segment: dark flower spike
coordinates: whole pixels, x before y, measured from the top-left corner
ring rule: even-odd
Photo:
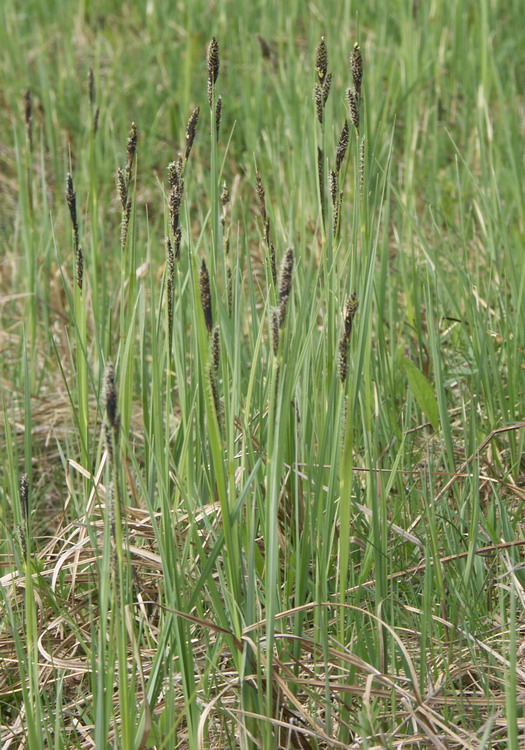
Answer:
[[[193,111],[188,121],[186,132],[186,140],[185,161],[187,161],[191,152],[192,147],[196,136],[198,120],[200,111],[200,107],[196,107]]]
[[[213,327],[212,306],[209,273],[205,262],[203,258],[199,276],[200,298],[208,333],[211,333]]]
[[[355,42],[351,57],[351,69],[354,87],[357,97],[360,97],[361,93],[363,73],[363,65],[361,51],[358,43]]]
[[[327,66],[328,60],[327,49],[324,36],[322,36],[320,41],[316,49],[315,65],[318,78],[321,83],[325,83],[324,82],[327,72]]]

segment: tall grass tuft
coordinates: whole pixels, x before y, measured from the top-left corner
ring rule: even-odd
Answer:
[[[198,3],[182,3],[172,18],[165,3],[108,4],[103,18],[74,3],[31,4],[24,14],[9,0],[0,4],[2,80],[0,215],[0,367],[3,473],[0,483],[0,721],[5,747],[196,750],[238,747],[247,750],[397,747],[522,747],[521,700],[525,684],[522,654],[523,590],[523,460],[522,313],[525,272],[518,253],[525,223],[519,168],[522,158],[518,71],[524,50],[517,2],[498,15],[495,3],[481,3],[478,14],[465,1],[396,6],[396,15],[372,3],[359,6],[360,47],[347,41],[354,32],[350,4],[257,4],[219,3],[216,14],[199,13]],[[202,138],[202,109],[209,102],[208,138]]]

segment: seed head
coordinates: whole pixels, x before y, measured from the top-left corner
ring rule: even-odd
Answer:
[[[322,95],[323,107],[325,107],[329,95],[332,79],[332,73],[328,73],[324,82],[322,86]]]
[[[351,69],[354,87],[357,97],[361,96],[361,92],[363,73],[363,63],[359,45],[356,41],[354,45],[351,57]]]
[[[336,204],[338,196],[337,190],[338,188],[337,176],[336,171],[330,170],[329,180],[330,184],[330,188],[331,200],[333,207]]]
[[[169,195],[169,207],[171,226],[173,235],[176,236],[179,225],[180,210],[184,191],[184,179],[180,176],[177,182],[172,188]]]
[[[182,235],[181,227],[178,226],[174,235],[174,256],[177,261],[180,259],[180,250]]]
[[[347,102],[349,111],[349,115],[352,122],[357,131],[359,131],[359,109],[358,98],[356,93],[354,89],[349,88],[347,91]]]
[[[213,97],[213,89],[218,77],[220,64],[219,55],[219,46],[215,37],[213,37],[209,45],[207,55],[208,79],[208,95],[210,108],[212,107]]]
[[[24,110],[26,127],[30,125],[32,118],[32,102],[31,93],[29,89],[27,89],[24,95]]]
[[[263,219],[265,222],[266,218],[265,192],[262,180],[259,172],[257,170],[256,175],[256,188],[259,204],[260,211]]]
[[[317,81],[314,86],[314,99],[317,119],[322,126],[323,120],[323,92],[320,85]]]
[[[68,173],[67,178],[67,188],[66,197],[73,229],[74,247],[74,251],[76,263],[76,269],[75,273],[78,286],[82,291],[83,281],[83,257],[79,242],[79,233],[76,203],[76,194],[74,190],[72,175]]]
[[[348,122],[349,121],[345,120],[339,139],[337,148],[336,153],[336,172],[339,173],[341,166],[345,156],[348,144],[349,134],[349,129]]]
[[[26,521],[28,520],[29,516],[29,481],[27,473],[23,473],[20,478],[19,483],[19,491],[20,501],[22,512]]]
[[[167,255],[168,273],[168,280],[174,281],[175,277],[175,258],[174,253],[173,246],[169,237],[167,237],[166,240]]]
[[[221,407],[217,382],[211,367],[208,367],[208,374],[209,382],[214,404],[217,420],[219,426],[219,430],[222,430],[222,420]]]
[[[210,80],[215,83],[218,77],[219,71],[220,62],[219,57],[219,46],[217,41],[215,37],[213,37],[209,44],[207,61],[208,65],[208,72]]]
[[[106,410],[107,422],[113,431],[116,438],[120,423],[120,419],[118,413],[118,395],[115,380],[115,373],[113,364],[109,361],[106,366],[104,378],[104,397]]]
[[[321,83],[324,82],[325,76],[326,78],[328,60],[327,49],[324,36],[322,36],[320,41],[316,49],[315,65],[318,78]]]
[[[291,285],[294,262],[294,256],[293,249],[289,248],[285,254],[282,261],[279,278],[279,315],[280,327],[283,328],[286,317],[289,296],[291,291]]]
[[[177,184],[179,180],[180,176],[178,161],[171,161],[168,165],[167,169],[168,173],[168,180],[170,188],[174,188]]]
[[[79,288],[81,291],[83,288],[83,274],[84,268],[82,247],[81,249],[80,244],[76,250],[76,281]]]
[[[318,165],[317,163],[318,169],[318,178],[320,194],[322,199],[324,192],[324,156],[323,151],[319,146],[317,149]]]
[[[119,167],[117,170],[116,175],[117,191],[123,210],[125,210],[128,202],[127,197],[127,189],[125,177],[123,169]]]
[[[78,231],[77,215],[76,204],[76,194],[74,190],[74,187],[72,175],[69,172],[67,175],[67,187],[66,198],[70,214],[72,224],[74,232],[77,233]]]
[[[121,229],[121,248],[123,252],[126,246],[129,227],[131,213],[132,203],[131,199],[128,199],[125,207],[122,212]]]
[[[257,36],[263,58],[267,59],[271,59],[272,55],[271,49],[268,43],[260,33],[258,33]]]
[[[294,262],[294,253],[292,248],[289,248],[283,257],[281,264],[279,279],[279,297],[281,298],[288,297],[291,290],[291,285]]]
[[[184,161],[183,154],[179,153],[176,163],[176,168],[179,179],[182,177],[184,168]]]
[[[216,324],[213,329],[212,335],[211,348],[211,358],[213,370],[216,374],[218,372],[220,363],[220,331],[219,326],[220,325]]]
[[[136,153],[138,138],[138,131],[135,123],[132,122],[129,132],[128,136],[127,145],[127,161],[126,174],[128,182],[130,181],[132,171],[133,163]]]
[[[278,284],[277,283],[277,279],[276,260],[275,246],[273,242],[270,242],[269,246],[270,264],[271,272],[274,285]]]
[[[170,353],[171,355],[173,324],[173,294],[175,275],[174,254],[172,244],[169,238],[166,238],[168,271],[167,288],[167,300],[168,322],[168,338]]]
[[[219,139],[220,128],[221,124],[222,108],[222,96],[219,96],[216,103],[215,112],[215,121],[216,131],[217,143]]]
[[[116,542],[116,526],[115,503],[115,483],[111,478],[106,487],[106,503],[111,537],[114,543]],[[108,430],[106,430],[105,439],[106,437],[106,446],[111,462],[113,459],[113,448],[111,442],[108,445],[107,440],[112,441]],[[116,554],[114,550],[112,550],[111,562],[112,570],[112,574],[115,575],[116,571]]]
[[[279,305],[279,324],[280,328],[283,328],[286,320],[288,301],[289,297],[287,295],[280,298]]]
[[[275,357],[278,353],[279,339],[280,315],[280,311],[279,307],[272,307],[270,310],[270,323],[271,333],[272,349]]]
[[[211,333],[213,325],[212,310],[212,305],[209,274],[205,261],[203,259],[199,275],[200,297],[206,325],[209,334]]]
[[[220,198],[223,206],[224,208],[230,201],[230,193],[228,188],[226,182],[224,182],[223,185]]]
[[[341,191],[335,203],[333,205],[332,219],[333,229],[333,236],[335,237],[337,234],[339,226],[341,206],[342,204],[343,193]]]
[[[265,241],[267,246],[269,247],[270,245],[270,221],[269,217],[266,217],[265,224]]]
[[[347,297],[343,311],[344,331],[343,335],[347,342],[350,340],[354,318],[359,304],[355,291]]]
[[[186,141],[185,160],[187,161],[189,157],[194,141],[196,134],[200,108],[198,107],[193,110],[188,121],[186,132]]]
[[[95,79],[93,69],[89,67],[88,76],[88,83],[89,99],[91,106],[94,106],[96,94],[95,89]]]
[[[354,291],[346,299],[343,311],[343,329],[339,343],[338,358],[338,370],[341,381],[344,385],[347,376],[348,364],[348,346],[350,339],[353,325],[353,321],[358,307],[358,300]]]
[[[339,341],[338,354],[338,361],[337,359],[339,377],[342,383],[344,384],[346,380],[348,369],[348,342],[346,338],[342,336]]]

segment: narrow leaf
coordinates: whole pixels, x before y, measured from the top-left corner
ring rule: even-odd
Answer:
[[[437,432],[439,428],[439,413],[437,401],[432,386],[425,376],[410,360],[403,358],[402,363],[408,380],[409,386],[419,407]]]

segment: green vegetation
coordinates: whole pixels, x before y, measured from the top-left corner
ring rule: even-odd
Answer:
[[[0,490],[0,747],[156,750],[216,748],[494,748],[525,748],[524,387],[525,204],[523,181],[525,35],[522,1],[371,2],[227,1],[3,0],[0,4],[0,172],[0,359],[3,469]]]

